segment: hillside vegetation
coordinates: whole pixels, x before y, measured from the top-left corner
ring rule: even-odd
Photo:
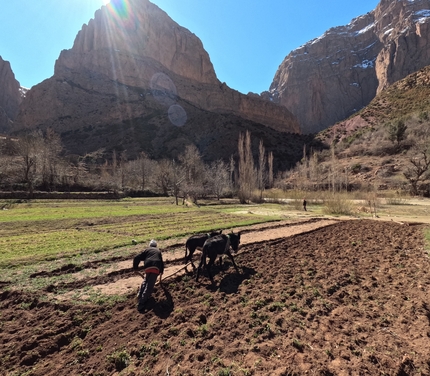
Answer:
[[[316,135],[316,139],[326,146],[321,150],[304,150],[303,158],[290,173],[286,173],[284,183],[288,186],[293,186],[304,189],[329,188],[333,190],[352,189],[376,190],[387,189],[401,190],[417,195],[429,196],[430,134],[429,112],[430,108],[430,67],[426,67],[397,82],[376,96],[370,104],[350,118]]]

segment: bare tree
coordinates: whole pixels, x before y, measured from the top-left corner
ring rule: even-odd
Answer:
[[[182,186],[185,180],[185,176],[186,176],[184,168],[178,163],[174,160],[173,160],[171,165],[172,169],[171,178],[171,188],[174,198],[175,196],[175,202],[177,206],[179,203],[179,196],[182,189]]]
[[[45,136],[40,143],[40,150],[41,162],[40,160],[42,179],[42,186],[51,190],[55,189],[56,183],[60,180],[58,168],[60,163],[60,155],[62,148],[61,139],[59,135],[54,132],[51,128],[48,128]]]
[[[9,138],[0,140],[0,186],[4,187],[11,184],[15,182],[15,177],[21,174],[17,172],[21,170],[16,155],[16,143]]]
[[[318,188],[320,183],[321,175],[320,168],[320,164],[318,158],[318,154],[315,152],[313,152],[309,161],[309,167],[310,179],[313,184],[314,188]]]
[[[21,161],[22,180],[23,180],[27,187],[27,190],[30,195],[33,195],[34,187],[36,176],[37,169],[36,169],[38,160],[41,160],[40,156],[41,144],[43,143],[43,139],[40,133],[34,131],[33,133],[25,135],[19,138],[16,144],[16,154],[20,157]]]
[[[101,189],[116,192],[118,189],[118,185],[115,176],[115,171],[116,173],[114,166],[112,165],[106,160],[103,165],[100,166],[100,175],[99,184],[98,188]],[[115,161],[114,165],[116,166],[116,153],[115,156]]]
[[[293,183],[295,188],[299,190],[305,190],[309,183],[309,160],[306,154],[306,147],[304,144],[302,158],[296,165],[291,173]]]
[[[409,165],[403,174],[411,185],[411,194],[415,195],[419,195],[419,184],[424,181],[430,177],[429,168],[430,170],[430,149],[428,141],[424,141],[414,147],[410,152],[409,161]]]
[[[116,150],[113,150],[112,155],[112,159],[111,164],[107,163],[106,168],[107,166],[106,171],[109,171],[108,175],[106,175],[107,178],[109,174],[110,176],[110,180],[109,184],[111,188],[112,188],[114,192],[118,191],[122,188],[121,185],[121,164],[120,157],[117,153]]]
[[[251,199],[252,192],[256,185],[256,172],[255,170],[251,147],[251,139],[250,132],[247,130],[244,136],[241,132],[239,135],[238,147],[239,157],[239,177],[238,175],[239,183],[239,198],[241,203],[247,203]]]
[[[338,169],[338,162],[335,151],[335,146],[333,142],[330,148],[330,149],[330,151],[331,157],[329,167],[329,180],[332,192],[338,191],[341,189],[341,185],[339,182],[340,177],[341,179],[340,173]]]
[[[155,183],[156,187],[160,190],[163,195],[168,196],[171,187],[172,177],[172,161],[164,159],[157,163],[157,166],[155,172]]]
[[[238,180],[236,175],[237,173],[235,167],[235,160],[233,155],[231,155],[230,158],[230,165],[229,169],[230,175],[230,181],[231,181],[234,188],[236,189],[237,180]]]
[[[116,175],[118,162],[117,154],[116,150],[113,150],[112,155],[112,164],[111,162],[112,170],[112,176],[114,176]]]
[[[199,197],[203,195],[205,190],[205,186],[204,188],[206,178],[205,171],[205,167],[201,156],[199,151],[195,145],[187,145],[185,151],[178,158],[181,163],[184,170],[185,176],[185,180],[183,185],[182,190],[184,194],[184,200],[188,195],[196,205]]]
[[[83,160],[79,160],[75,165],[71,165],[69,168],[69,175],[71,179],[71,182],[66,182],[69,184],[71,183],[76,186],[83,185],[86,180],[87,180],[89,171],[88,172],[88,168],[86,164]]]
[[[226,163],[221,160],[217,160],[212,163],[208,168],[207,175],[208,183],[212,192],[216,195],[218,201],[223,194],[225,192],[231,191],[232,185],[230,178],[230,172],[228,167]]]
[[[270,151],[268,157],[268,186],[269,188],[273,188],[274,184],[274,180],[273,165],[273,159],[274,161],[273,153],[274,152]]]
[[[150,161],[146,153],[142,152],[141,152],[138,159],[139,163],[139,173],[141,184],[141,190],[144,191],[146,187],[148,178],[148,174],[150,173]]]
[[[258,171],[257,182],[258,188],[260,192],[260,200],[262,200],[263,192],[265,188],[267,179],[266,162],[266,154],[264,145],[262,140],[260,140],[259,147],[259,158]]]

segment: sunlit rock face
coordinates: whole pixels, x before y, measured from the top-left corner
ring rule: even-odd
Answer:
[[[8,61],[4,61],[0,56],[0,133],[7,133],[11,129],[13,120],[15,119],[18,113],[20,104],[22,99],[20,91],[20,84],[15,78],[14,74]]]
[[[55,65],[54,76],[32,88],[22,106],[18,120],[20,127],[51,127],[69,137],[71,132],[84,128],[120,124],[131,119],[147,119],[139,122],[142,127],[152,127],[149,133],[159,132],[161,128],[172,126],[187,127],[197,123],[196,119],[202,111],[225,115],[233,115],[281,132],[299,133],[299,124],[293,115],[284,107],[255,95],[244,95],[219,82],[210,59],[201,42],[193,33],[175,23],[166,13],[147,0],[129,0],[110,4],[123,4],[122,8],[116,8],[112,5],[102,7],[91,21],[80,30],[71,49],[62,51]]]
[[[426,0],[382,0],[374,11],[353,20],[350,24],[330,29],[322,36],[309,42],[290,53],[284,60],[276,73],[269,92],[263,94],[288,108],[298,117],[303,133],[314,133],[324,129],[349,116],[368,104],[377,93],[396,81],[425,66],[430,64],[430,3]]]

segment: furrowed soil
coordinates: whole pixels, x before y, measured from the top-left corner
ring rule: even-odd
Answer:
[[[320,220],[254,226],[242,229],[242,246],[234,258],[240,269],[239,275],[226,258],[221,268],[214,265],[215,286],[211,285],[205,272],[197,284],[191,267],[183,269],[184,243],[160,245],[165,256],[166,268],[164,282],[156,287],[145,314],[137,313],[135,296],[140,280],[130,271],[131,259],[112,259],[112,270],[91,274],[84,269],[96,270],[98,265],[90,264],[78,268],[68,264],[54,271],[41,271],[31,276],[34,281],[63,274],[70,274],[69,282],[54,283],[30,293],[0,279],[0,375],[14,376],[83,375],[268,375],[430,375],[430,261],[424,245],[423,224],[375,220]],[[114,293],[123,298],[114,303],[109,299],[95,303],[83,297],[90,289],[98,289],[104,294]]]

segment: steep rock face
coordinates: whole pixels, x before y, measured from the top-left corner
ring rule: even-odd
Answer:
[[[350,24],[330,29],[325,34],[293,51],[285,58],[275,75],[269,91],[263,95],[289,108],[298,119],[303,133],[316,133],[351,115],[368,104],[376,94],[398,80],[423,67],[430,64],[430,3],[426,0],[382,0],[374,11],[353,20]]]
[[[85,69],[106,75],[109,79],[133,86],[147,87],[154,73],[152,67],[148,65],[148,61],[152,59],[160,64],[166,69],[184,78],[204,84],[217,84],[217,79],[211,62],[199,39],[193,34],[177,24],[164,12],[147,0],[132,0],[123,3],[128,4],[129,8],[118,9],[112,6],[102,7],[88,25],[84,25],[76,38],[72,49],[61,53],[55,68],[55,75],[67,74],[68,71],[81,71]]]
[[[19,108],[22,98],[20,92],[20,84],[15,78],[9,62],[5,61],[0,56],[0,133],[7,133],[11,129],[12,123],[18,114]]]
[[[415,72],[396,82],[377,94],[370,104],[348,119],[337,123],[331,127],[319,133],[316,137],[324,144],[329,145],[334,141],[339,142],[365,130],[377,130],[385,127],[385,125],[393,121],[401,118],[412,119],[417,116],[424,116],[423,119],[427,117],[430,110],[430,65]],[[424,120],[423,130],[426,129]],[[419,120],[420,124],[423,120]]]
[[[31,89],[22,105],[18,121],[20,127],[52,127],[61,132],[68,132],[90,126],[118,124],[127,120],[152,116],[163,111],[169,115],[161,121],[159,126],[171,124],[183,126],[188,125],[194,108],[203,111],[234,115],[266,126],[281,132],[300,133],[298,121],[285,107],[257,96],[247,96],[231,89],[217,79],[211,62],[199,39],[193,34],[170,19],[167,14],[147,0],[129,0],[127,8],[117,9],[109,5],[96,12],[95,17],[78,33],[72,49],[63,51],[56,62],[54,76]],[[181,100],[191,106],[187,111],[180,104]]]

